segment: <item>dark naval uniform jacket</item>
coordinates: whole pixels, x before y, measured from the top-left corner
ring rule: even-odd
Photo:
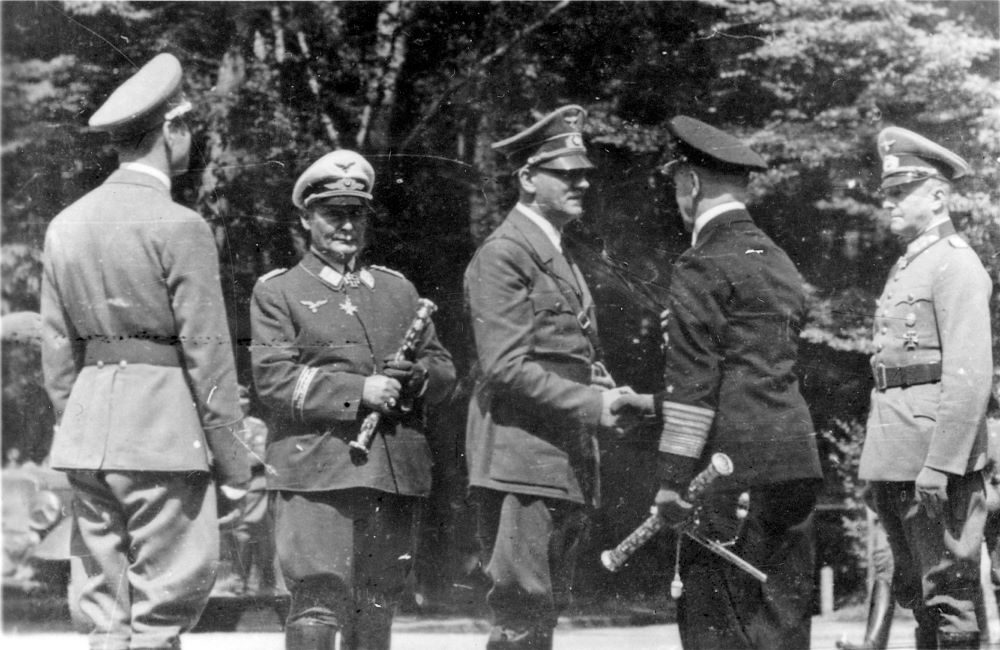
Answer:
[[[471,400],[467,426],[467,457],[471,486],[585,503],[597,500],[598,484],[596,433],[602,405],[600,389],[590,386],[592,364],[600,359],[593,299],[578,270],[555,247],[542,230],[516,208],[480,247],[464,274],[465,293],[475,337],[480,375]]]
[[[724,452],[734,460],[733,476],[719,481],[717,487],[743,487],[822,477],[813,424],[794,371],[797,355],[797,340],[806,307],[803,280],[786,253],[758,228],[744,208],[724,212],[705,224],[695,244],[678,258],[671,277],[665,355],[665,392],[658,396],[663,418],[661,480],[686,485],[695,472],[706,466],[712,453]]]
[[[407,415],[383,415],[366,464],[353,464],[347,444],[356,438],[368,410],[361,403],[364,380],[382,369],[384,358],[397,352],[417,311],[419,297],[413,285],[398,272],[376,266],[357,269],[360,285],[352,288],[343,276],[310,252],[292,269],[275,271],[260,278],[254,289],[251,309],[253,373],[257,392],[271,414],[266,461],[269,466],[268,487],[273,490],[320,491],[362,487],[408,496],[424,496],[430,491],[430,452],[425,436],[423,404],[443,401],[454,385],[455,373],[450,354],[438,341],[432,323],[427,327],[417,348],[415,360],[427,370],[427,388]]]
[[[876,481],[914,481],[923,466],[960,476],[985,467],[987,455],[986,405],[990,394],[993,369],[989,307],[992,282],[976,254],[948,221],[930,230],[909,245],[906,253],[893,268],[877,306],[874,324],[872,367],[876,385],[872,393],[866,438],[859,466],[859,478]]]
[[[51,463],[54,468],[73,470],[206,471],[213,461],[223,477],[238,483],[251,478],[246,454],[233,430],[241,421],[232,348],[220,284],[217,249],[209,227],[198,214],[173,202],[167,186],[150,174],[120,168],[98,187],[60,213],[50,225],[46,235],[42,296],[43,356],[47,389],[60,420],[53,444]]]

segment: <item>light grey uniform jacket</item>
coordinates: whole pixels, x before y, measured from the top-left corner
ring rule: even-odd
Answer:
[[[60,421],[53,443],[51,466],[62,470],[207,471],[214,461],[218,478],[238,483],[250,479],[247,452],[233,433],[241,424],[234,359],[220,284],[218,254],[210,229],[200,215],[173,202],[168,189],[152,175],[120,168],[101,185],[58,214],[46,233],[41,310],[43,321],[43,358],[46,386]]]
[[[963,475],[983,468],[987,458],[986,410],[992,384],[992,346],[989,305],[992,282],[976,254],[948,222],[919,237],[892,270],[877,306],[874,328],[873,370],[941,363],[941,381],[873,390],[866,438],[859,468],[860,478],[875,481],[913,481],[924,466],[955,475]]]

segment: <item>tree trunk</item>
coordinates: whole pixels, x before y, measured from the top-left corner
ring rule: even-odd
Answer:
[[[472,118],[473,127],[469,129],[472,149],[472,167],[479,172],[480,182],[471,186],[469,193],[469,225],[473,243],[477,246],[499,225],[504,215],[498,203],[498,198],[496,153],[491,149],[490,135],[493,131],[494,115],[493,111],[484,111],[481,115]]]
[[[215,89],[218,100],[209,102],[210,108],[207,118],[207,157],[198,194],[197,204],[211,221],[226,223],[228,215],[228,206],[224,195],[217,191],[220,186],[225,186],[237,157],[224,144],[223,134],[226,128],[229,112],[246,77],[246,62],[237,44],[226,52],[220,61]],[[217,238],[221,235],[217,230]]]
[[[382,153],[389,149],[391,120],[396,99],[396,90],[400,72],[405,62],[407,49],[407,37],[403,28],[412,16],[412,3],[407,0],[393,0],[385,5],[378,17],[375,50],[376,63],[370,71],[366,95],[366,105],[361,113],[360,125],[356,138],[356,147]]]

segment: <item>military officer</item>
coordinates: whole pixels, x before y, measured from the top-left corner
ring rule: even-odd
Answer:
[[[991,388],[992,364],[989,304],[992,283],[977,255],[956,232],[948,211],[952,182],[968,173],[969,165],[955,153],[911,131],[891,126],[878,135],[878,152],[882,161],[883,208],[888,212],[890,230],[906,244],[906,252],[892,269],[875,313],[872,366],[875,382],[859,470],[860,478],[870,481],[874,505],[885,527],[895,562],[893,587],[897,602],[915,612],[918,648],[978,648],[980,632],[976,618],[980,550],[986,513],[982,470],[987,462],[986,410]]]
[[[47,390],[60,420],[53,443],[51,466],[67,471],[74,493],[74,555],[81,556],[88,576],[79,608],[92,620],[91,647],[112,650],[179,647],[178,636],[197,622],[213,585],[219,549],[214,478],[227,496],[240,497],[251,474],[244,446],[233,354],[220,285],[218,257],[212,233],[202,217],[170,200],[171,177],[187,170],[192,136],[185,120],[192,106],[182,92],[182,67],[174,56],[161,53],[126,80],[88,120],[92,129],[110,134],[121,164],[103,184],[61,212],[49,226],[45,241],[41,311],[43,322],[43,363]]]
[[[269,409],[271,419],[266,461],[272,470],[267,479],[274,509],[277,554],[292,600],[286,630],[287,650],[332,650],[338,633],[344,650],[372,650],[389,648],[392,614],[410,564],[415,516],[431,485],[430,458],[423,406],[445,400],[454,385],[455,373],[449,353],[439,343],[432,323],[423,332],[412,360],[394,358],[418,309],[418,291],[401,273],[379,266],[365,266],[359,259],[367,241],[375,173],[368,161],[353,151],[335,150],[310,165],[296,181],[291,201],[301,210],[300,223],[310,236],[310,250],[295,268],[271,271],[255,284],[251,309],[253,370],[258,394]],[[371,412],[382,415],[367,461],[351,456],[349,444],[357,438],[362,422]]]
[[[562,228],[583,215],[583,196],[588,187],[587,172],[594,167],[587,156],[581,133],[586,112],[574,104],[554,111],[524,131],[491,146],[508,157],[515,169],[520,198],[503,223],[484,241],[466,270],[464,282],[481,374],[472,394],[467,430],[467,456],[471,484],[479,503],[479,533],[490,560],[486,570],[493,583],[487,599],[495,617],[487,649],[552,648],[552,634],[559,612],[567,605],[576,556],[588,527],[588,509],[596,505],[598,493],[596,430],[601,423],[610,424],[608,408],[617,392],[602,363],[593,299],[581,273],[562,247]]]
[[[803,279],[786,253],[755,225],[745,205],[750,172],[768,169],[762,157],[734,137],[696,119],[681,115],[668,122],[673,158],[662,171],[673,179],[676,201],[686,229],[692,233],[692,246],[677,259],[672,272],[665,326],[665,390],[657,395],[625,395],[612,408],[613,412],[641,414],[659,421],[659,489],[655,500],[661,514],[673,523],[686,517],[692,505],[680,498],[689,482],[715,451],[729,454],[735,466],[732,476],[719,479],[703,499],[703,533],[724,542],[735,538],[733,550],[769,575],[766,583],[760,583],[699,546],[683,543],[680,570],[686,590],[677,605],[682,645],[687,649],[792,649],[809,647],[813,586],[811,517],[821,472],[812,420],[796,379],[797,337],[806,309]],[[736,505],[744,490],[749,494],[749,514],[741,525],[737,523]]]

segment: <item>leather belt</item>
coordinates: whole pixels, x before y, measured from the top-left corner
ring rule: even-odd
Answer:
[[[881,391],[891,388],[909,386],[937,382],[941,380],[942,368],[940,361],[935,363],[919,364],[897,367],[888,367],[880,363],[872,367],[876,388]]]
[[[90,339],[86,342],[84,358],[84,365],[92,365],[115,364],[123,362],[173,367],[181,367],[180,348],[176,345],[143,338],[126,338],[112,340]]]

